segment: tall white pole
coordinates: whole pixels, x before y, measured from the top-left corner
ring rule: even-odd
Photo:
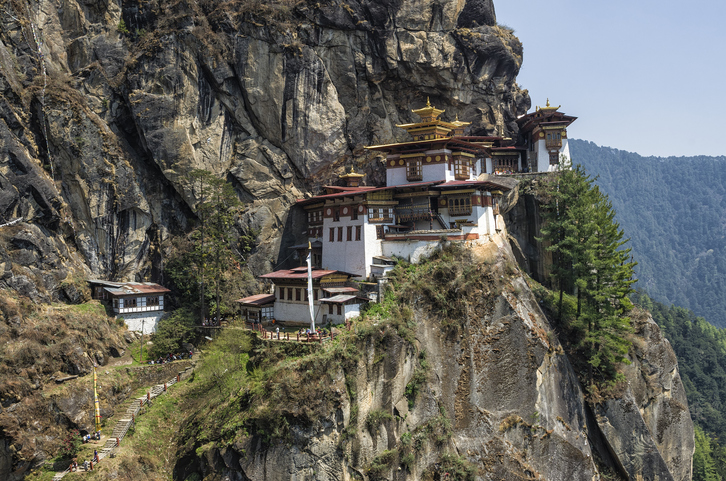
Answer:
[[[313,303],[313,286],[312,277],[311,254],[311,244],[309,241],[309,249],[307,257],[308,279],[308,298],[309,308],[311,327],[311,331],[315,332],[315,319]]]

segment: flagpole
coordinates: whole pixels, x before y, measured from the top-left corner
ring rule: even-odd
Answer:
[[[101,430],[101,421],[100,408],[100,404],[97,392],[97,380],[96,367],[94,362],[94,393],[95,415],[95,431],[98,432]]]
[[[309,241],[309,249],[307,258],[308,278],[308,296],[309,308],[311,327],[311,331],[315,333],[315,319],[313,303],[313,289],[312,276],[311,253],[312,249]]]
[[[99,398],[97,392],[97,374],[96,365],[95,361],[91,358],[87,351],[85,354],[91,362],[93,367],[93,381],[94,403],[94,411],[95,431],[100,432],[101,428],[101,424],[100,403]]]

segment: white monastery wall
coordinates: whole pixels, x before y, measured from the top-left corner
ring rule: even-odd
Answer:
[[[309,324],[310,320],[309,318],[308,301],[295,302],[291,301],[276,299],[274,306],[274,317],[277,322],[289,322],[303,324]],[[322,323],[324,311],[327,312],[326,309],[321,308],[319,301],[314,301],[313,304],[316,324]]]
[[[123,318],[126,325],[129,330],[143,333],[144,334],[150,334],[155,333],[157,327],[160,320],[164,316],[164,311],[150,311],[152,312],[134,313],[128,313],[118,316]]]
[[[562,146],[560,150],[560,155],[566,157],[567,160],[564,162],[567,164],[571,167],[572,163],[570,153],[568,140],[569,139],[566,138],[562,139]]]
[[[399,185],[408,183],[405,166],[401,166],[403,167],[389,168],[386,169],[387,173],[387,181],[386,186],[392,186]]]
[[[440,248],[439,242],[423,241],[383,241],[380,243],[382,247],[383,255],[391,257],[396,256],[406,259],[412,263],[417,263],[423,257],[427,257]]]
[[[339,270],[363,277],[366,275],[367,264],[365,250],[366,235],[365,228],[365,215],[361,214],[357,220],[353,220],[349,217],[341,217],[339,221],[335,221],[331,218],[325,218],[323,225],[322,252],[322,268]],[[355,241],[356,226],[362,226],[361,241]],[[351,241],[347,240],[347,227],[352,226]],[[330,242],[330,228],[334,228],[334,241]],[[342,228],[342,241],[338,240],[338,228]]]
[[[377,238],[376,225],[368,223],[367,219],[365,220],[363,231],[365,266],[365,274],[363,277],[368,278],[371,274],[371,265],[373,262],[373,257],[383,255],[382,252],[381,242]]]
[[[537,172],[546,172],[550,171],[549,156],[549,152],[546,147],[546,143],[545,140],[537,140],[536,144],[537,160]]]
[[[422,181],[427,182],[431,182],[440,180],[446,178],[448,171],[448,163],[428,164],[424,161],[422,168]]]

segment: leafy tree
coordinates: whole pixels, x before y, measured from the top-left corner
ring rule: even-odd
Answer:
[[[546,199],[543,205],[544,224],[541,230],[546,247],[553,255],[551,274],[559,293],[558,320],[563,322],[565,292],[573,292],[577,300],[576,314],[570,327],[576,331],[577,338],[574,344],[588,362],[588,384],[595,385],[595,370],[599,381],[608,383],[618,379],[616,364],[625,362],[629,344],[625,336],[630,329],[630,321],[626,314],[633,307],[628,297],[632,290],[634,263],[629,260],[630,249],[621,249],[627,241],[623,239],[623,232],[614,220],[615,213],[610,202],[593,183],[579,164],[573,169],[563,169],[549,181]]]
[[[176,352],[182,351],[182,344],[191,340],[193,336],[195,325],[193,312],[186,308],[180,308],[160,320],[156,330],[151,339],[153,343],[151,350],[151,356],[154,358]]]
[[[713,453],[711,447],[711,441],[707,435],[698,425],[694,426],[695,436],[695,450],[693,458],[693,481],[720,481],[723,479],[717,474],[716,464],[713,458]]]
[[[255,232],[250,232],[239,235],[235,230],[234,225],[241,205],[232,186],[223,179],[219,179],[209,172],[202,170],[194,170],[188,178],[194,195],[198,201],[195,209],[199,224],[186,236],[172,240],[172,252],[166,266],[166,272],[184,305],[198,310],[201,321],[209,313],[208,305],[212,304],[211,313],[219,317],[222,313],[231,311],[232,307],[226,303],[230,297],[238,295],[245,284],[251,282],[251,276],[240,269],[245,261],[241,257],[253,247]]]
[[[73,458],[79,451],[83,443],[82,437],[78,429],[74,429],[68,433],[62,442],[59,451],[59,456],[66,458]]]

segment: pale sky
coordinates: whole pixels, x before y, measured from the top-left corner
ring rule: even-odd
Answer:
[[[544,105],[548,96],[553,105],[562,105],[561,111],[579,118],[568,129],[569,136],[648,156],[726,155],[724,112],[726,101],[726,2],[722,0],[627,0],[590,1],[584,0],[494,0],[498,23],[513,27],[524,48],[524,60],[518,79],[520,86],[529,90],[533,108]]]

